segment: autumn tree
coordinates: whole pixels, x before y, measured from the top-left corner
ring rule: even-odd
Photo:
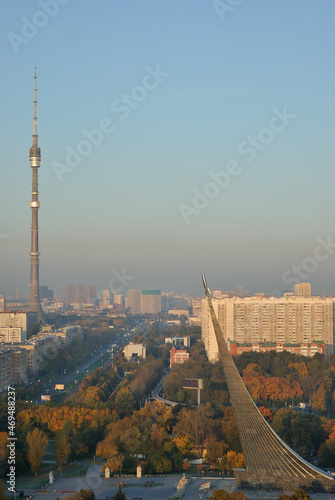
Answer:
[[[213,411],[211,409],[209,404],[202,405],[196,409],[183,409],[180,413],[179,421],[178,422],[174,429],[175,434],[185,436],[189,436],[194,442],[197,448],[199,458],[203,457],[203,452],[206,440],[210,433],[210,419],[213,415]]]
[[[294,500],[312,500],[310,496],[305,492],[305,490],[299,488],[295,490],[293,497]]]
[[[80,489],[76,494],[74,498],[76,500],[95,500],[95,495],[92,489]]]
[[[225,490],[223,489],[219,490],[215,489],[212,494],[209,498],[209,500],[229,500],[231,499],[231,495]]]
[[[326,401],[326,390],[324,385],[320,385],[318,389],[311,395],[313,409],[314,411],[319,413],[323,413],[325,412],[327,408]]]
[[[67,436],[65,432],[61,431],[56,436],[55,450],[56,458],[56,464],[60,467],[67,461],[71,453],[71,446]]]
[[[43,455],[44,457],[48,444],[48,439],[45,433],[36,427],[35,429],[27,434],[26,440],[28,447],[28,459],[30,466],[32,474],[33,472],[37,476],[41,466]]]
[[[7,445],[8,443],[8,436],[7,432],[0,432],[0,477],[4,475],[5,473],[6,466],[7,460],[9,453],[9,449]]]
[[[108,467],[112,473],[116,473],[117,472],[121,473],[123,463],[121,457],[115,455],[108,459],[104,467],[105,468],[107,468]]]

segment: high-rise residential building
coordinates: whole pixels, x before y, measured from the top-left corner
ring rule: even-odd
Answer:
[[[295,285],[295,295],[300,296],[298,297],[310,298],[311,296],[311,285],[308,283],[301,283]]]
[[[130,313],[133,314],[141,314],[141,290],[128,290],[127,295],[127,309],[128,307]]]
[[[41,155],[40,149],[38,146],[37,123],[37,116],[36,111],[37,101],[36,92],[37,94],[36,83],[36,67],[34,79],[35,80],[34,93],[34,114],[33,143],[29,153],[30,161],[30,165],[32,169],[32,189],[31,193],[32,197],[30,204],[32,214],[31,237],[30,268],[30,297],[28,307],[28,312],[36,312],[38,315],[38,323],[43,324],[45,323],[45,319],[40,300],[39,289],[39,254],[38,229],[38,212],[40,205],[38,198],[38,170],[40,165]]]
[[[142,290],[141,299],[141,310],[142,314],[157,314],[161,312],[161,290],[153,289],[148,290]]]
[[[124,307],[124,298],[122,294],[118,294],[114,292],[112,292],[113,294],[113,303],[115,307],[116,305],[122,308]]]
[[[104,289],[102,292],[102,307],[106,309],[108,308],[108,307],[111,303],[111,293],[109,289]]]
[[[76,285],[70,284],[65,286],[65,306],[67,307],[71,304],[89,304],[96,305],[96,285]]]
[[[4,312],[6,308],[6,304],[5,297],[4,295],[0,295],[0,312]]]
[[[217,316],[223,334],[226,341],[235,341],[239,343],[268,343],[297,344],[321,341],[325,343],[325,354],[333,353],[334,343],[334,299],[315,296],[307,298],[293,294],[286,294],[280,298],[259,296],[224,298],[212,299],[213,307]],[[218,356],[218,348],[206,300],[202,301],[202,336],[209,359],[214,362]]]
[[[26,336],[27,332],[31,326],[38,323],[38,312],[15,312],[7,311],[0,313],[0,328],[18,328],[22,329],[22,335]]]

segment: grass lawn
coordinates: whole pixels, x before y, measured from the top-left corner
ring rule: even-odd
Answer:
[[[31,473],[23,475],[17,478],[17,489],[19,490],[36,489],[40,489],[44,486],[49,485],[49,474],[52,469],[54,477],[60,476],[60,472],[57,467],[52,464],[43,464],[43,465],[39,473],[38,477],[34,477]],[[71,464],[67,465],[64,465],[62,472],[63,477],[82,477],[82,470],[84,470],[84,474],[85,476],[88,468],[88,465]],[[50,488],[54,487],[50,484]]]

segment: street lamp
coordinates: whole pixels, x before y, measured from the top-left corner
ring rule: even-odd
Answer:
[[[62,467],[63,461],[64,453],[61,452],[60,454],[61,462],[61,467],[60,476],[62,476]]]

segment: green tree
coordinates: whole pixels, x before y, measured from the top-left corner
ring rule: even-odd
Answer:
[[[42,460],[47,448],[48,443],[48,439],[45,433],[36,427],[35,429],[27,434],[26,440],[28,447],[28,459],[30,466],[32,474],[33,473],[37,476],[41,466]]]
[[[129,416],[133,413],[135,405],[135,400],[133,394],[129,389],[124,387],[120,389],[116,396],[115,401],[115,408],[120,418],[125,418],[123,417]]]
[[[112,500],[127,500],[127,499],[126,495],[122,492],[121,486],[119,484],[117,493],[116,493],[112,496]]]

